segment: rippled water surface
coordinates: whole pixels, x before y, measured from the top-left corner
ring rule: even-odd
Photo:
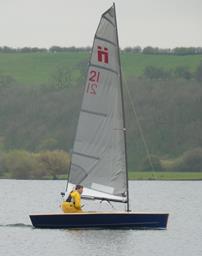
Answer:
[[[130,201],[132,210],[136,211],[163,212],[169,212],[168,229],[163,231],[157,230],[143,231],[145,230],[58,230],[36,229],[32,227],[29,218],[29,213],[48,212],[59,212],[60,197],[60,193],[65,186],[65,181],[30,181],[0,180],[0,255],[15,256],[36,256],[41,256],[88,255],[108,255],[112,256],[119,255],[158,256],[202,256],[202,181],[134,181],[130,182]],[[85,209],[109,210],[121,210],[123,206],[114,204],[114,209],[106,202],[100,203],[85,202]]]

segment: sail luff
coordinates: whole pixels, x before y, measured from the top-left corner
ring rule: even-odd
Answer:
[[[119,68],[120,80],[121,98],[122,109],[123,119],[123,124],[124,140],[125,152],[125,156],[126,174],[126,184],[127,202],[127,209],[128,213],[130,211],[129,202],[129,193],[128,176],[128,167],[127,150],[127,144],[126,129],[125,112],[124,102],[123,89],[122,73],[121,66],[119,42],[118,31],[117,27],[117,23],[116,12],[115,3],[113,3],[114,10],[115,16],[116,31],[117,35],[117,40],[118,54]]]

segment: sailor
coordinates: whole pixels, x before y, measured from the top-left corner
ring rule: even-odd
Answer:
[[[81,195],[83,191],[83,186],[81,185],[76,185],[75,190],[71,191],[68,197],[65,201],[62,202],[61,207],[64,213],[75,213],[82,212],[81,199]]]

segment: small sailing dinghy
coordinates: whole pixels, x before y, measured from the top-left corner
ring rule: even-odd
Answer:
[[[127,228],[164,229],[167,227],[168,213],[138,213],[130,211],[129,204],[128,174],[127,165],[127,157],[126,134],[124,113],[123,94],[119,47],[116,17],[115,4],[102,15],[102,16],[95,35],[88,71],[84,94],[73,149],[67,189],[65,194],[68,194],[76,184],[81,184],[84,186],[83,199],[102,200],[122,203],[126,205],[126,212],[93,212],[46,214],[34,214],[30,215],[33,226],[39,228]]]

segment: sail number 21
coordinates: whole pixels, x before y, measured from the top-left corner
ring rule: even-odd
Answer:
[[[99,72],[95,70],[91,70],[89,73],[89,77],[86,90],[87,93],[92,95],[96,95],[96,91],[98,87],[98,84],[100,80],[100,72]]]

